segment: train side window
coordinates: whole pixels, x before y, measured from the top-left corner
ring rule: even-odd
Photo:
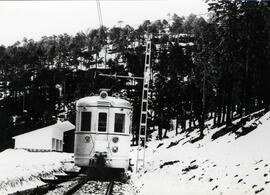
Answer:
[[[107,113],[101,112],[99,114],[98,127],[98,131],[102,132],[106,132],[107,122]]]
[[[125,114],[115,113],[115,119],[114,132],[123,133],[124,133],[125,121]]]
[[[91,129],[91,112],[81,112],[81,129],[79,130],[84,131],[90,131]]]

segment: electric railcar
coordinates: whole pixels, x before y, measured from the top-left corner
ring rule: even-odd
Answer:
[[[128,169],[129,167],[130,134],[131,130],[132,106],[128,101],[117,97],[108,96],[107,92],[103,91],[99,94],[101,95],[85,97],[77,101],[76,106],[76,125],[74,151],[75,164],[80,167],[94,168],[97,166],[98,160],[102,159],[105,167],[119,169]]]

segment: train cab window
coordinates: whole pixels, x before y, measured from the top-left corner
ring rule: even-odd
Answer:
[[[107,122],[107,113],[101,112],[99,114],[98,127],[98,131],[101,132],[106,132]]]
[[[116,113],[115,115],[115,119],[114,132],[123,133],[124,133],[125,119],[125,114]]]
[[[79,130],[84,131],[90,131],[91,127],[91,112],[81,112],[81,129]]]

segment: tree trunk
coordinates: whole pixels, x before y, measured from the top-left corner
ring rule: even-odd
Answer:
[[[222,112],[222,101],[221,90],[218,91],[217,102],[217,112],[216,110],[217,114],[217,120],[216,122],[218,127],[221,126]]]
[[[160,124],[158,127],[158,139],[161,140],[162,140],[162,126]]]
[[[204,128],[204,118],[203,114],[204,114],[202,111],[202,114],[199,118],[199,123],[200,137],[203,137],[205,135],[203,134]]]
[[[243,107],[241,102],[240,105],[237,106],[237,113],[241,119],[242,115],[243,117]]]
[[[231,107],[230,103],[227,107],[226,116],[226,126],[230,126],[232,124],[231,113]]]
[[[232,108],[232,101],[233,85],[233,81],[231,80],[228,85],[228,98],[226,104],[227,102],[226,118],[226,126],[228,126],[232,125],[232,120],[231,116]]]
[[[179,123],[179,117],[177,115],[176,122],[176,135],[178,135],[178,131]]]
[[[194,129],[196,126],[196,119],[194,117],[192,119]]]
[[[192,119],[190,114],[189,121],[189,129],[191,129],[192,125]]]
[[[216,128],[217,125],[217,115],[218,117],[217,109],[214,113],[213,119],[213,123]]]
[[[233,105],[231,108],[231,115],[230,116],[233,121],[233,116],[235,109],[235,107]]]
[[[167,135],[168,129],[166,128],[164,133],[163,138],[168,138]]]
[[[202,105],[202,110],[199,123],[200,129],[200,137],[203,137],[204,124],[206,116],[205,103],[206,105],[206,65],[204,62],[204,64],[203,68],[204,66],[203,81],[203,90]]]
[[[224,106],[223,104],[222,113],[222,117],[221,124],[223,125],[225,122],[226,108],[225,104]]]
[[[181,124],[182,132],[186,131],[186,117],[184,112],[181,118]]]
[[[158,132],[158,136],[160,140],[162,140],[162,136],[163,122],[163,114],[161,111],[161,115],[159,119]]]

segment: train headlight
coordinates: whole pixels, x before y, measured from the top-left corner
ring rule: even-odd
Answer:
[[[100,94],[100,97],[104,99],[105,98],[109,95],[108,94],[106,91],[102,91]]]
[[[85,136],[85,143],[89,143],[90,141],[90,136]]]
[[[117,151],[118,153],[118,148],[119,147],[115,146],[112,148],[112,152],[116,153]]]
[[[117,143],[119,140],[119,138],[117,137],[113,137],[112,139],[113,143]]]

